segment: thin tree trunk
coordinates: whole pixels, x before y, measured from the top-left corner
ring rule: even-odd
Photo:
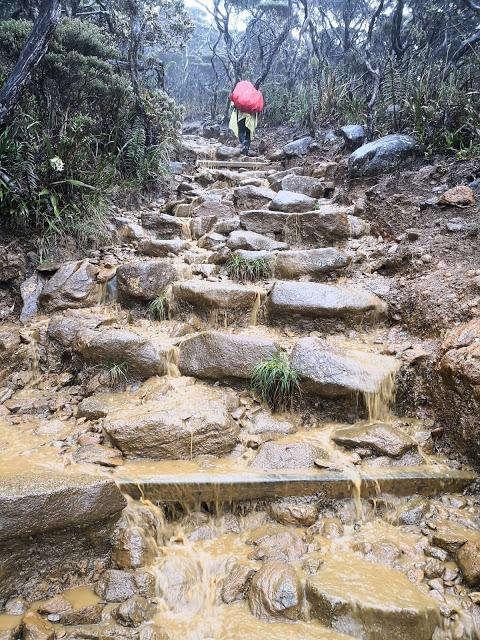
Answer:
[[[37,18],[13,69],[0,90],[0,128],[4,124],[8,115],[20,100],[22,89],[29,80],[33,71],[41,61],[47,50],[51,38],[60,18],[61,9],[60,0],[43,0]]]

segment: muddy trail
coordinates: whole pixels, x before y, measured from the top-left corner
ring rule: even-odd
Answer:
[[[408,397],[408,365],[417,358],[401,359],[388,348],[392,330],[386,299],[366,286],[354,254],[373,243],[370,223],[357,215],[357,209],[336,203],[331,162],[286,168],[261,158],[214,162],[217,145],[195,135],[184,138],[191,153],[202,160],[177,177],[177,199],[117,218],[117,242],[83,260],[42,264],[22,286],[22,319],[0,327],[0,640],[104,639],[167,640],[349,640],[473,640],[480,637],[480,503],[472,488],[476,477],[471,468],[436,454],[433,419],[397,416],[396,390]],[[288,410],[273,412],[249,386],[254,367],[273,358],[287,360],[298,375],[300,389]]]

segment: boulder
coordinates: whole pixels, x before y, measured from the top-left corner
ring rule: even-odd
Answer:
[[[360,147],[364,144],[367,136],[367,133],[363,125],[346,125],[338,130],[338,134],[344,139],[345,143],[345,148],[350,151],[354,151]]]
[[[299,560],[308,552],[308,547],[305,541],[303,534],[297,530],[290,528],[280,527],[277,525],[268,525],[257,529],[252,532],[245,542],[254,546],[254,550],[250,555],[251,559],[260,560],[265,562],[274,561],[279,561],[291,563]]]
[[[346,318],[369,314],[382,315],[386,310],[386,304],[373,294],[364,289],[344,286],[330,285],[310,282],[276,281],[271,291],[269,299],[269,311],[271,316],[278,316],[278,314],[293,314],[304,317],[317,318],[325,317]]]
[[[164,239],[179,237],[185,237],[185,225],[183,221],[177,217],[163,213],[157,210],[149,210],[143,212],[141,217],[142,225],[145,229],[153,230]]]
[[[375,424],[359,425],[339,428],[334,431],[332,438],[336,443],[347,448],[367,448],[381,455],[386,455],[392,457],[397,457],[402,455],[417,445],[405,432],[391,424],[385,423],[373,423]]]
[[[469,540],[457,551],[457,562],[464,576],[466,582],[471,586],[477,586],[480,582],[480,542],[471,540]]]
[[[139,253],[151,257],[164,257],[170,254],[177,254],[181,251],[186,250],[189,246],[187,242],[178,238],[162,240],[146,238],[138,243],[138,249]]]
[[[275,252],[264,250],[253,251],[241,249],[234,250],[234,254],[244,258],[248,260],[255,260],[260,259],[268,261],[272,260],[276,256]]]
[[[239,229],[240,225],[240,220],[238,216],[232,217],[234,218],[220,220],[213,225],[212,230],[215,233],[228,235],[233,231]]]
[[[71,308],[82,308],[92,306],[100,301],[100,287],[95,278],[98,268],[90,264],[88,260],[64,263],[45,284],[39,297],[39,302],[42,309],[48,312],[53,312]]]
[[[296,280],[306,276],[314,280],[318,279],[328,273],[343,269],[350,263],[350,257],[342,251],[333,247],[328,247],[310,250],[304,250],[282,251],[276,257],[274,265],[274,272],[276,277],[292,280]]]
[[[188,215],[194,217],[198,217],[209,216],[210,218],[214,217],[219,220],[225,218],[230,219],[235,216],[236,213],[233,204],[230,200],[215,198],[213,196],[208,198],[202,198],[202,202],[198,203],[192,203],[192,206],[189,208]]]
[[[253,575],[248,592],[248,601],[252,614],[259,618],[267,619],[283,617],[289,620],[295,620],[299,618],[302,610],[303,598],[303,591],[300,579],[295,570],[291,565],[279,562],[271,562],[263,565],[259,571]]]
[[[250,185],[245,186],[240,186],[235,188],[234,193],[234,203],[237,209],[243,210],[261,208],[268,205],[276,195],[274,191],[265,187],[257,187]]]
[[[225,603],[230,604],[233,602],[244,599],[252,577],[255,573],[255,569],[244,563],[239,562],[234,565],[229,573],[225,577],[222,583],[221,592],[222,599]]]
[[[45,620],[37,611],[27,611],[22,620],[22,640],[54,640],[56,636],[54,625],[47,620]]]
[[[134,222],[129,221],[122,225],[118,231],[118,235],[119,239],[123,242],[128,241],[138,241],[142,239],[146,236],[146,232],[144,228],[139,224]]]
[[[116,449],[98,444],[88,444],[77,447],[73,455],[74,462],[83,463],[98,464],[107,467],[116,467],[123,464],[121,453]]]
[[[126,571],[114,569],[107,569],[102,575],[99,581],[95,586],[95,592],[107,602],[124,602],[136,594],[137,588],[132,574]]]
[[[265,294],[263,290],[252,285],[243,285],[230,282],[213,282],[197,280],[178,282],[173,285],[172,290],[174,304],[178,307],[190,307],[208,310],[226,310],[248,313],[264,298]]]
[[[212,250],[222,246],[226,243],[227,238],[223,235],[212,231],[200,237],[198,241],[198,247],[206,249],[210,249]]]
[[[20,292],[23,302],[23,306],[20,315],[20,322],[24,324],[37,313],[38,309],[39,298],[44,286],[44,279],[40,273],[35,273],[31,276],[20,285]]]
[[[227,241],[227,245],[231,250],[240,249],[244,249],[254,251],[259,251],[264,250],[268,251],[281,250],[289,247],[286,243],[277,241],[269,237],[251,231],[237,230],[231,233]]]
[[[246,335],[208,331],[188,338],[180,344],[179,369],[185,375],[191,375],[196,377],[216,379],[229,378],[249,379],[255,365],[264,360],[271,358],[277,351],[276,345],[272,340]]]
[[[435,527],[432,532],[431,540],[432,544],[454,555],[466,542],[470,541],[480,547],[480,532],[465,527],[453,521],[444,519],[431,524]]]
[[[259,447],[258,452],[251,465],[253,469],[262,471],[312,469],[315,467],[315,461],[320,455],[320,450],[311,444],[299,442],[299,443],[286,444],[273,442],[266,442]]]
[[[298,213],[312,211],[315,207],[317,200],[301,193],[298,193],[291,191],[282,190],[277,193],[270,203],[270,209],[277,211],[281,211],[289,213]]]
[[[243,229],[260,234],[273,234],[282,233],[286,223],[288,221],[290,214],[284,212],[280,212],[269,210],[248,210],[240,213],[240,224]]]
[[[123,626],[128,627],[137,627],[144,622],[152,618],[156,610],[156,607],[154,603],[148,601],[144,596],[135,595],[121,603],[116,611],[115,616],[116,620]]]
[[[279,523],[285,525],[291,525],[308,527],[314,524],[318,517],[319,511],[317,503],[303,503],[298,501],[298,499],[284,498],[270,503],[268,507],[269,514]]]
[[[117,280],[119,297],[123,300],[130,301],[147,301],[152,300],[164,294],[166,288],[173,282],[182,278],[183,272],[180,267],[168,262],[161,260],[149,260],[151,261],[126,263],[118,267],[117,272]]]
[[[393,169],[415,156],[418,151],[418,145],[416,140],[411,136],[396,134],[391,134],[378,139],[363,145],[353,152],[348,159],[348,172],[351,177],[357,177],[361,176],[372,175]]]
[[[268,411],[259,411],[252,416],[247,426],[248,434],[255,435],[268,433],[270,434],[285,435],[295,433],[297,429],[295,424],[291,420],[290,416],[287,413],[284,417],[278,414],[273,414]]]
[[[314,177],[295,175],[288,175],[280,180],[280,190],[299,193],[315,199],[323,197],[325,192],[325,182]]]
[[[187,389],[175,389],[159,400],[146,402],[140,406],[114,412],[104,419],[104,429],[119,449],[127,456],[156,459],[187,459],[201,455],[223,455],[229,453],[237,443],[239,428],[229,413],[236,407],[232,395],[221,389],[212,388],[201,385],[191,385]]]
[[[241,154],[241,149],[235,147],[231,147],[224,145],[222,145],[217,148],[216,153],[216,157],[220,160],[227,160],[239,157]]]
[[[310,147],[314,142],[314,138],[307,136],[300,139],[295,140],[286,144],[283,148],[283,152],[288,158],[304,156],[308,153]]]
[[[78,335],[74,348],[87,362],[103,365],[110,363],[121,363],[125,365],[125,375],[137,375],[143,377],[149,377],[155,375],[165,375],[169,363],[173,360],[174,348],[167,339],[160,337],[147,337],[125,329],[114,329],[106,328],[94,330],[84,330]]]
[[[435,629],[441,625],[441,618],[438,603],[416,587],[401,572],[381,565],[368,562],[348,553],[329,554],[316,575],[308,577],[306,583],[306,596],[311,606],[311,613],[320,623],[337,631],[367,640],[431,640]]]
[[[202,215],[204,216],[195,217],[191,219],[190,224],[190,232],[193,239],[198,239],[213,229],[213,227],[217,221],[217,217],[214,215]]]
[[[320,339],[312,337],[308,337],[299,339],[292,352],[291,365],[301,376],[302,387],[309,391],[328,397],[338,397],[358,393],[378,393],[397,371],[398,363],[394,358],[368,352],[335,348]]]
[[[474,205],[476,202],[476,197],[474,192],[471,187],[464,185],[459,185],[452,188],[443,193],[438,202],[439,204],[444,205],[464,207]]]

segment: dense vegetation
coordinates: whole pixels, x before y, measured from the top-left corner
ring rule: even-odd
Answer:
[[[318,127],[349,123],[366,123],[373,134],[406,131],[416,134],[428,150],[450,150],[465,155],[479,153],[480,73],[480,4],[470,0],[264,0],[214,0],[210,3],[198,0],[204,9],[195,13],[195,35],[182,55],[184,74],[178,73],[178,55],[171,59],[166,71],[169,84],[188,107],[190,113],[197,116],[209,111],[215,116],[222,116],[229,89],[239,77],[248,77],[260,85],[267,98],[265,117],[270,124],[304,125],[314,134]]]
[[[460,157],[479,156],[480,70],[480,4],[472,0],[190,0],[187,8],[182,0],[4,0],[0,8],[0,214],[3,225],[38,229],[43,249],[50,250],[61,238],[72,237],[81,245],[101,237],[107,205],[115,198],[155,192],[168,164],[167,159],[177,140],[184,107],[189,115],[220,122],[226,117],[229,90],[241,77],[253,80],[266,96],[265,122],[272,125],[285,124],[307,129],[314,136],[320,128],[349,123],[366,123],[371,136],[398,131],[416,134],[427,152],[451,152]],[[51,34],[44,33],[46,44],[10,106],[1,100],[32,28],[49,9],[51,13]]]
[[[76,241],[85,244],[102,237],[104,212],[113,196],[154,190],[167,165],[168,152],[177,138],[183,112],[164,91],[162,75],[157,73],[162,64],[151,45],[166,51],[170,47],[178,47],[189,32],[190,24],[182,2],[171,0],[161,3],[143,3],[140,32],[134,37],[139,8],[133,3],[115,3],[109,14],[83,7],[78,3],[68,11],[64,10],[45,54],[22,93],[21,100],[10,114],[0,134],[0,213],[4,222],[27,228],[37,227],[44,251],[63,238],[74,237]],[[2,20],[0,31],[0,80],[12,69],[32,28],[32,23],[25,7],[31,6],[23,2],[18,7],[13,2],[9,19]],[[163,9],[155,10],[156,5],[163,5]]]

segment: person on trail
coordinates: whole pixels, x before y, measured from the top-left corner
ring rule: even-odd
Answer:
[[[242,146],[242,153],[248,157],[251,141],[253,140],[258,119],[258,114],[264,109],[264,98],[260,91],[249,81],[239,81],[230,95],[231,104],[233,108],[230,120],[229,127],[240,142]]]
[[[258,114],[251,114],[240,111],[232,104],[233,108],[230,120],[229,128],[239,140],[239,141],[242,146],[242,154],[248,157],[251,141],[253,140],[258,120]]]

